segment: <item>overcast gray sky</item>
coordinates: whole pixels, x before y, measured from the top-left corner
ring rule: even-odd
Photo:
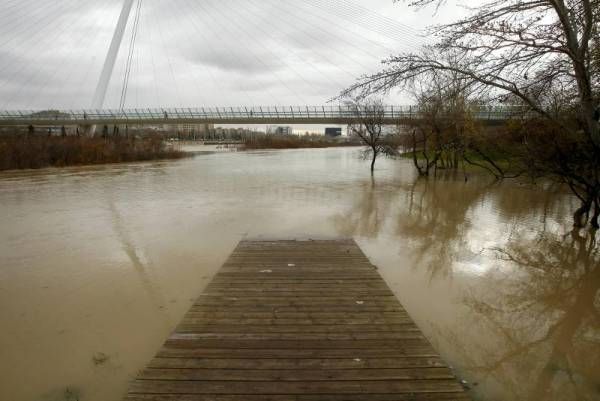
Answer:
[[[381,59],[391,54],[417,47],[425,39],[420,36],[421,29],[432,23],[452,20],[465,11],[453,4],[434,15],[434,9],[415,11],[401,2],[394,4],[392,0],[301,0],[143,0],[126,104],[127,108],[274,105],[322,105],[361,75],[379,69]],[[89,108],[90,104],[122,5],[122,0],[0,0],[0,109]],[[135,9],[128,25],[106,98],[105,107],[116,108],[119,104]],[[409,99],[401,94],[394,94],[387,101],[395,103],[408,103]]]

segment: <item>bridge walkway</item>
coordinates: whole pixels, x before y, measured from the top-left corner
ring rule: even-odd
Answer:
[[[469,399],[454,375],[425,337],[353,240],[335,241],[242,241],[154,358],[130,385],[126,401],[436,401],[465,401]]]

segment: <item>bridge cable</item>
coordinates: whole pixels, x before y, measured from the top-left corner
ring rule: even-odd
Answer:
[[[301,103],[306,104],[306,102],[302,95],[301,95],[287,84],[285,79],[282,79],[274,69],[273,74],[277,79],[284,87],[295,95],[301,102]],[[244,38],[248,38],[249,36],[246,30],[242,25],[235,21],[230,19],[230,22],[233,22],[233,26],[237,28],[242,34]],[[256,41],[266,52],[270,53],[273,57],[281,62],[281,58],[274,54],[272,50],[261,41]],[[312,84],[305,80],[305,78],[294,68],[290,65],[286,66],[302,81],[309,86],[312,86]],[[269,66],[248,47],[249,53],[262,65],[268,70]],[[220,15],[224,16],[218,8],[214,8]],[[212,6],[213,5],[211,1],[207,1],[205,4]]]
[[[284,8],[279,4],[271,6],[282,11],[285,16],[269,22],[282,24],[284,19],[292,22],[286,26],[300,31],[306,40],[296,39],[300,44],[313,42],[326,47],[325,55],[321,52],[323,62],[329,60],[328,64],[354,77],[357,75],[343,69],[343,63],[331,62],[331,53],[339,54],[354,64],[367,69],[364,59],[359,59],[342,51],[334,45],[328,44],[320,33],[336,38],[365,54],[371,59],[376,57],[378,61],[383,57],[372,52],[373,46],[365,48],[352,42],[352,38],[339,35],[336,30],[328,30],[314,21],[319,19],[327,21],[323,11],[327,14],[336,13],[331,23],[339,28],[343,26],[334,18],[339,18],[349,21],[356,27],[388,39],[401,40],[404,46],[418,44],[408,37],[416,38],[415,31],[408,27],[382,15],[372,11],[365,7],[359,6],[350,1],[336,0],[327,1],[321,0],[307,0],[298,7]],[[37,7],[30,13],[23,13],[27,16],[12,20],[12,24],[18,24],[19,19],[28,19],[19,32],[27,33],[26,42],[33,42],[40,36],[41,40],[36,41],[35,47],[27,49],[27,54],[34,54],[38,57],[52,54],[56,48],[56,41],[60,41],[77,26],[88,22],[73,25],[61,18],[67,9],[70,15],[74,14],[72,9],[89,6],[89,1],[70,1],[74,6],[67,7],[64,1],[58,1],[58,7],[49,2],[44,6]],[[131,76],[137,77],[145,71],[140,67],[141,57],[145,56],[141,49],[139,43],[143,39],[140,32],[141,19],[142,0],[138,0],[124,71],[119,107],[124,108],[126,104],[129,89],[133,82]],[[249,41],[250,33],[255,34],[258,29],[282,45],[281,48],[287,50],[286,54],[297,55],[295,46],[286,46],[284,41],[262,28],[260,24],[252,25],[247,24],[256,20],[245,21],[246,25],[240,23],[244,14],[238,9],[234,8],[236,18],[227,18],[227,24],[216,23],[216,29],[210,30],[223,42],[219,32],[224,30],[237,40]],[[43,75],[48,75],[48,65],[41,65],[37,63],[28,63],[25,67],[14,71],[13,77],[21,75],[25,72],[27,79],[22,84],[17,92],[11,90],[7,100],[9,103],[19,94],[23,88]],[[288,71],[292,72],[304,83],[314,88],[314,81],[302,74],[287,60],[281,57],[271,48],[260,40],[256,44],[270,54],[279,65],[287,67]],[[56,67],[40,87],[35,88],[37,93],[41,93],[43,88],[57,84],[56,78],[58,73],[63,71],[66,64],[57,62]],[[26,52],[15,52],[18,56],[0,66],[0,76],[9,69],[12,71],[14,67],[27,61]],[[194,4],[201,9],[201,15],[212,15],[216,13],[223,16],[224,12],[211,1],[202,5]],[[286,73],[282,77],[278,71],[286,71],[277,69],[273,74],[282,86],[304,102],[299,94],[287,82]],[[10,1],[7,5],[10,10],[23,10],[34,4],[37,0]],[[274,67],[260,58],[261,51],[256,52],[253,46],[246,46],[243,50],[256,60],[266,69]],[[382,49],[393,50],[383,43],[379,43],[371,37],[358,34],[356,38]],[[181,102],[180,94],[172,60],[167,49],[167,59],[177,96]],[[311,58],[307,58],[306,65],[322,76],[328,75],[318,68],[324,63],[311,63]],[[59,89],[61,93],[76,86],[72,82],[72,74],[65,76],[67,82]],[[154,86],[157,102],[159,97],[157,86],[156,68],[152,53],[152,69],[154,76]],[[249,70],[253,66],[247,60],[235,53],[234,57],[240,64],[244,64]],[[202,65],[213,78],[211,83],[219,85],[222,80],[214,79],[211,68],[206,68],[206,63],[199,63],[195,66]],[[93,58],[83,74],[82,81],[86,82],[93,64]],[[6,39],[4,43],[11,44],[20,39],[19,34]],[[193,82],[198,87],[198,69],[193,69]],[[246,3],[246,10],[254,10],[257,4],[249,0],[252,7]],[[76,71],[79,65],[75,63],[69,63],[70,71]],[[0,84],[0,90],[12,83],[10,79]],[[244,78],[242,91],[248,96],[246,80]],[[69,55],[76,53],[79,46],[71,46]],[[20,51],[23,47],[23,42],[21,42],[14,48]],[[36,30],[32,36],[29,28],[34,25]],[[196,21],[192,21],[198,31],[202,31]],[[53,96],[52,100],[61,102],[61,97]],[[161,34],[163,41],[163,46],[166,48],[163,32],[161,27]],[[226,40],[223,46],[231,53]],[[303,21],[310,29],[298,25]],[[138,104],[138,89],[136,85],[136,104]],[[177,6],[177,0],[173,0],[174,8],[182,8]],[[265,20],[264,13],[259,13],[261,20]],[[268,85],[264,85],[263,91],[268,92]],[[257,75],[254,80],[264,81]],[[312,49],[313,53],[319,54],[319,50]],[[39,48],[42,51],[31,51]],[[265,3],[261,2],[260,8]],[[211,21],[214,26],[216,21]],[[330,76],[328,81],[333,81]],[[48,36],[47,31],[52,32]],[[205,12],[208,8],[209,14]]]
[[[190,3],[190,0],[183,0],[188,3],[190,10],[196,18],[192,18],[196,28],[197,32],[201,34],[205,39],[206,37],[200,26],[196,21],[201,21],[207,27],[214,20],[206,20],[204,16],[206,15],[205,10],[200,10],[196,8],[191,8],[199,5],[194,2]],[[227,41],[223,39],[218,25],[216,29],[211,29],[210,31],[215,38],[220,42],[223,42],[222,48],[232,59],[237,61],[245,67],[251,67],[248,63],[241,59],[240,60],[239,54],[234,53],[228,45]],[[246,77],[240,82],[240,88],[249,100],[249,105],[254,104],[253,99],[248,90],[248,82]],[[275,98],[269,87],[269,83],[263,80],[260,80],[261,85],[266,93],[272,98]],[[222,58],[212,45],[212,40],[207,40],[207,44],[214,54],[216,59]]]
[[[409,26],[381,14],[371,9],[347,0],[332,0],[328,1],[318,0],[305,0],[306,3],[311,3],[317,7],[334,15],[338,18],[342,18],[354,23],[358,23],[369,30],[378,32],[383,35],[388,35],[392,38],[406,39],[406,35],[413,36],[413,38],[422,38],[424,33]],[[387,30],[381,28],[387,26]]]
[[[230,92],[223,85],[223,80],[218,78],[214,73],[211,68],[207,67],[206,63],[197,63],[188,56],[186,60],[194,66],[199,68],[190,68],[187,70],[192,71],[192,75],[191,79],[196,88],[198,94],[202,99],[201,104],[207,105],[211,102],[206,100],[206,94],[211,93],[206,86],[209,82],[218,93],[222,94]],[[189,18],[190,14],[190,4],[186,3],[179,7],[182,17],[177,20],[187,21],[190,31],[188,36],[190,40],[183,43],[191,43],[194,38],[200,37],[205,46],[204,48],[209,50],[215,59],[218,59],[218,53],[213,45],[213,41],[207,38],[197,22],[197,18]],[[245,87],[240,88],[244,96],[249,99],[252,104],[251,98],[245,88]],[[199,78],[200,68],[209,78],[209,80]],[[181,53],[189,54],[189,52],[182,49],[182,45],[178,44],[177,48]],[[192,104],[199,105],[195,101],[195,96],[192,96]],[[183,41],[176,41],[179,43]]]
[[[76,71],[81,70],[82,65],[75,63],[69,63],[69,70],[65,69],[61,63],[57,63],[56,67],[52,74],[52,78],[46,80],[43,86],[39,90],[41,94],[52,82],[56,83],[60,91],[58,95],[53,95],[51,99],[57,102],[62,99],[62,95],[66,92],[69,98],[74,102],[81,103],[70,94],[73,88],[78,89],[84,86],[77,86],[73,84],[73,79],[76,75]],[[68,55],[69,58],[77,59],[82,57],[79,52],[81,48],[94,48],[93,44],[99,42],[96,35],[94,35],[95,42],[90,41],[90,39],[85,37],[81,37],[81,41],[77,42],[77,46],[71,46]],[[81,24],[84,30],[89,30],[89,26],[96,20],[95,13],[89,13],[82,19]],[[92,54],[84,77],[84,82],[89,82],[90,73],[95,63],[95,58]],[[103,14],[108,10],[113,9],[110,3],[106,3],[97,9],[98,13]],[[92,75],[94,81],[89,87],[90,91],[97,85],[97,77]],[[51,108],[54,108],[55,103],[51,103]],[[64,108],[66,104],[64,103],[59,108]],[[100,46],[104,46],[104,41],[102,41]],[[59,73],[62,73],[62,79],[60,79]],[[88,6],[95,6],[94,2]]]
[[[264,68],[264,71],[268,71],[270,68],[263,60],[252,51],[250,46],[244,46],[243,49],[248,56],[253,59]],[[253,65],[249,61],[230,51],[229,52],[232,56],[232,60],[236,60],[245,66],[250,72],[253,68]],[[299,99],[301,99],[300,95],[286,84],[277,73],[274,72],[273,75],[281,85],[285,87]],[[238,38],[243,37],[247,39],[248,35],[242,31],[242,35],[236,35],[234,31],[227,25],[219,26],[218,24],[217,29],[224,26],[227,27],[223,30],[232,37]],[[266,92],[268,92],[271,99],[275,99],[278,97],[272,93],[269,87],[269,82],[263,80],[263,87]],[[196,5],[200,7],[200,13],[203,15],[208,15],[211,9],[204,8],[208,3],[203,2]],[[228,22],[237,29],[241,30],[237,22],[227,19]],[[227,40],[222,46],[228,47]],[[217,11],[222,17],[224,15],[217,9]],[[222,42],[223,40],[221,36],[217,35]],[[256,75],[252,79],[259,79]],[[248,77],[243,77],[244,81],[248,79]]]
[[[413,28],[409,28],[404,32],[394,32],[394,28],[389,26],[385,29],[385,21],[395,21],[383,16],[368,9],[364,8],[364,11],[360,12],[348,7],[346,2],[338,1],[339,6],[334,9],[331,8],[331,3],[323,0],[312,0],[301,3],[305,7],[312,7],[320,11],[321,15],[324,12],[333,17],[334,20],[343,20],[349,23],[353,26],[383,38],[415,48],[422,47],[425,38],[424,32]]]
[[[27,63],[27,67],[19,69],[12,74],[9,79],[5,80],[4,84],[0,85],[0,89],[4,88],[8,83],[12,83],[18,75],[22,75],[26,71],[30,71],[29,78],[22,82],[17,90],[11,92],[12,96],[6,98],[3,108],[10,103],[31,81],[43,74],[45,77],[43,86],[40,88],[44,88],[52,83],[56,83],[54,78],[58,72],[64,70],[63,64],[57,62],[52,73],[49,74],[47,70],[42,67],[46,67],[37,63]],[[89,22],[84,18],[79,20],[77,24],[62,24],[61,29],[56,29],[52,35],[44,35],[45,40],[40,40],[34,48],[35,51],[29,51],[29,54],[36,54],[37,59],[45,56],[54,54],[56,47],[56,42],[60,42],[63,38],[71,40],[72,34],[69,28],[77,28],[86,26]],[[0,72],[0,76],[6,71],[8,67],[18,63],[18,58],[5,65],[6,66]],[[68,55],[74,54],[78,48],[77,46],[71,46]],[[62,22],[59,15],[53,20],[59,24]],[[74,1],[72,4],[82,6],[82,1]],[[66,12],[59,9],[56,13],[60,14]],[[104,5],[102,12],[110,6]],[[37,94],[42,92],[36,87]],[[44,48],[38,52],[37,48]],[[84,9],[87,5],[83,4]],[[21,64],[25,63],[21,60]]]
[[[354,57],[342,52],[343,51],[335,46],[328,46],[331,52],[336,53],[347,59],[349,59],[355,64],[365,69],[370,69],[370,67],[364,64],[364,60]],[[302,20],[302,18],[286,9],[279,6],[279,1],[274,0],[274,7],[280,10],[289,16],[289,22],[294,23],[295,21]],[[313,39],[314,43],[318,43],[321,45],[326,45],[324,40],[320,37],[314,35],[306,30],[301,30],[302,34]],[[374,55],[368,51],[359,47],[345,39],[341,39],[350,46],[376,59],[379,64],[380,58]],[[313,28],[326,34],[331,34],[316,24],[309,23]]]
[[[43,28],[50,26],[60,28],[61,19],[60,18],[67,10],[58,9],[60,10],[54,12],[53,17],[53,24],[43,25],[39,23],[37,32],[32,36],[27,24],[21,24],[24,26],[23,33],[27,33],[27,39],[18,43],[11,47],[7,48],[7,44],[14,40],[18,40],[20,37],[18,34],[11,37],[3,43],[0,43],[0,48],[3,48],[5,52],[11,53],[12,52],[22,55],[23,54],[24,44],[31,42],[35,42],[34,49],[41,49],[34,54],[39,55],[44,48],[47,54],[53,50],[51,44],[61,37],[61,36],[67,29],[66,23],[61,29],[56,29],[53,31],[54,35],[48,35],[43,33]],[[7,68],[19,62],[18,58],[4,64],[4,68],[0,70],[0,76],[7,70]],[[70,4],[73,5],[82,4],[76,0],[72,0]],[[38,40],[36,34],[40,33],[41,39]],[[22,64],[18,72],[23,73]],[[45,16],[41,16],[40,21],[46,18]],[[31,55],[34,52],[28,51]]]
[[[132,65],[138,32],[142,4],[142,0],[137,0],[136,9],[129,44],[129,48],[126,63],[125,74],[124,74],[120,100],[119,105],[119,110],[123,110],[125,105],[130,79]]]
[[[286,49],[287,52],[294,55],[299,60],[306,62],[295,50],[285,46],[283,41],[269,30],[266,30],[261,27],[260,21],[264,21],[265,25],[272,22],[263,13],[257,12],[253,9],[249,7],[245,7],[246,2],[238,3],[239,7],[244,7],[243,11],[232,7],[231,11],[238,12],[240,16],[245,17],[250,13],[259,23],[256,24],[257,28],[266,35],[270,37],[274,41],[279,43],[281,47]],[[323,71],[315,64],[309,61],[307,65],[320,75],[324,76],[328,74]],[[338,81],[336,76],[327,76],[328,81],[333,82],[341,88],[345,86]],[[355,75],[350,73],[333,63],[328,63],[332,66],[338,67],[339,70],[354,77]]]

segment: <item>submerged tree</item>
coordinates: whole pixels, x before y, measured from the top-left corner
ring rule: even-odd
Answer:
[[[365,158],[371,157],[371,174],[373,174],[377,157],[380,155],[393,156],[397,153],[396,148],[387,141],[383,131],[384,127],[385,108],[381,100],[369,100],[364,102],[356,101],[348,103],[348,104],[357,122],[350,126],[351,133],[359,138],[367,148],[364,153]]]
[[[408,88],[417,103],[418,108],[417,117],[412,124],[412,154],[414,164],[421,176],[428,176],[431,168],[458,169],[460,162],[466,160],[466,146],[469,142],[468,138],[475,128],[471,110],[475,102],[469,95],[467,83],[453,72],[445,71],[432,71],[428,74],[424,74],[415,77],[408,82]],[[456,63],[455,58],[450,55],[450,63]]]
[[[600,114],[598,106],[600,83],[600,35],[597,29],[600,15],[600,0],[490,0],[473,9],[470,16],[453,23],[432,28],[432,33],[438,37],[438,42],[419,52],[399,54],[384,61],[386,67],[378,73],[364,77],[342,94],[364,96],[406,86],[417,77],[442,71],[454,74],[471,92],[494,99],[500,103],[517,102],[524,107],[517,108],[522,117],[553,127],[555,134],[542,146],[554,148],[544,154],[561,160],[539,163],[538,167],[545,165],[560,166],[545,172],[566,182],[582,200],[582,209],[575,215],[575,224],[581,226],[587,223],[582,217],[587,215],[594,204],[599,204],[600,188]],[[404,0],[413,6],[442,5],[445,0]],[[576,149],[560,147],[574,139],[578,143]],[[564,158],[566,152],[584,150],[570,157]],[[587,167],[579,169],[575,163],[580,163]],[[450,63],[450,54],[455,62]]]

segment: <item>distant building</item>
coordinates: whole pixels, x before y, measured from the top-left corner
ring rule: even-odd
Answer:
[[[325,128],[325,135],[329,137],[338,137],[342,135],[342,128],[340,127],[329,127]]]
[[[292,135],[293,133],[293,128],[289,126],[267,126],[267,131],[266,129],[267,134],[278,135]]]
[[[202,135],[211,131],[215,129],[213,124],[173,124],[171,125],[165,125],[164,128],[167,131],[180,133],[189,135],[192,134],[198,134]]]

